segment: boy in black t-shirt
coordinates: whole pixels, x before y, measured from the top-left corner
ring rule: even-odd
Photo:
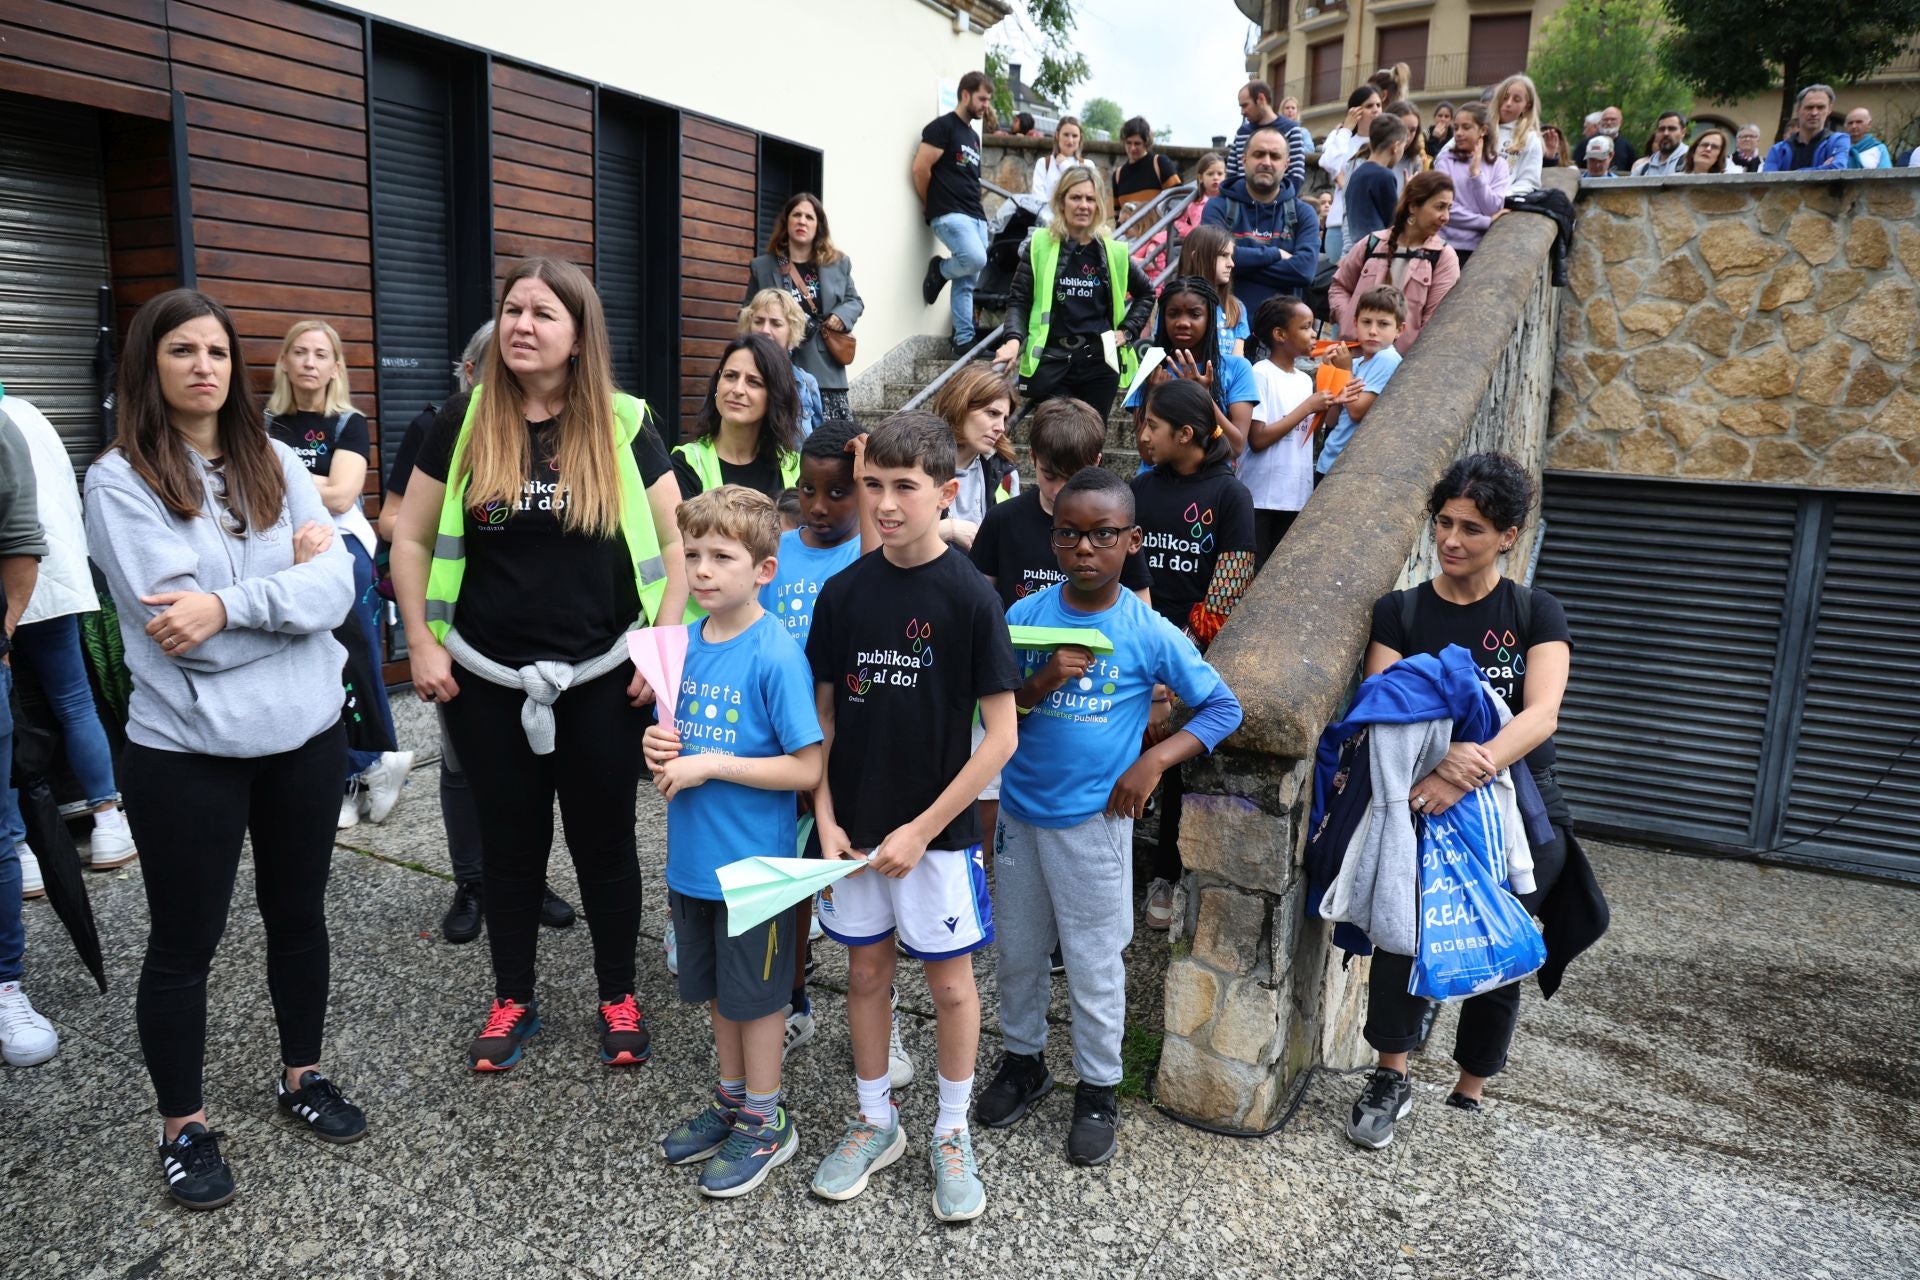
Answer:
[[[848,1011],[860,1112],[813,1178],[813,1191],[825,1199],[847,1200],[865,1190],[870,1174],[902,1156],[906,1140],[890,1097],[887,1054],[896,945],[921,962],[938,1011],[939,1109],[931,1149],[935,1215],[945,1221],[970,1220],[984,1211],[984,1198],[966,1126],[979,1032],[979,1003],[969,957],[994,937],[974,799],[1013,753],[1017,738],[1013,692],[1022,682],[998,598],[963,554],[952,553],[938,535],[940,512],[956,494],[954,438],[948,424],[929,413],[898,414],[872,433],[865,450],[863,501],[882,546],[829,579],[819,592],[807,646],[827,749],[826,778],[815,795],[816,828],[825,858],[870,858],[871,865],[836,883],[820,905],[824,931],[850,948]],[[976,707],[986,731],[978,751],[972,749],[971,726]]]

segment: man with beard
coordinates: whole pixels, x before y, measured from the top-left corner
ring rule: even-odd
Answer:
[[[933,306],[942,287],[950,280],[954,354],[963,354],[975,343],[974,294],[976,282],[985,263],[989,234],[981,198],[981,143],[972,123],[986,115],[992,99],[992,84],[983,72],[971,71],[960,80],[956,109],[935,119],[924,128],[911,172],[929,226],[950,251],[949,256],[933,255],[922,283],[925,303]]]
[[[1304,295],[1315,276],[1320,251],[1320,224],[1313,209],[1284,178],[1288,162],[1288,143],[1278,128],[1258,128],[1249,139],[1245,151],[1245,178],[1225,185],[1217,198],[1209,200],[1201,222],[1221,227],[1234,237],[1234,290],[1243,307],[1255,312],[1266,298],[1279,294]]]

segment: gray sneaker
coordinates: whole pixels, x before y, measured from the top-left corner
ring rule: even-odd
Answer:
[[[881,1129],[862,1116],[850,1122],[837,1148],[821,1162],[811,1184],[813,1193],[827,1200],[842,1201],[854,1198],[866,1189],[871,1174],[897,1161],[905,1151],[905,1137],[896,1108],[891,1129]]]
[[[930,1153],[934,1180],[933,1205],[935,1216],[946,1223],[976,1219],[985,1209],[984,1186],[978,1176],[969,1131],[961,1130],[933,1137]]]
[[[1387,1147],[1393,1139],[1396,1122],[1410,1111],[1413,1099],[1409,1077],[1385,1067],[1375,1067],[1370,1073],[1361,1095],[1355,1103],[1345,1133],[1353,1143],[1376,1151]]]

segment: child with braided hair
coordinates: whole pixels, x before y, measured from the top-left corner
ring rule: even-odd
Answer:
[[[1246,591],[1255,570],[1254,501],[1231,467],[1236,451],[1219,406],[1200,380],[1183,377],[1160,382],[1145,395],[1143,440],[1156,465],[1133,478],[1132,489],[1152,581],[1152,607],[1192,639],[1204,653]],[[1178,843],[1183,785],[1177,767],[1164,774],[1159,835],[1145,917],[1148,928],[1166,929],[1172,921],[1173,888],[1182,871]],[[1147,735],[1164,737],[1171,708],[1166,691],[1156,691]]]
[[[1143,406],[1148,391],[1175,379],[1196,383],[1209,393],[1215,407],[1213,423],[1222,429],[1232,458],[1245,449],[1254,409],[1260,398],[1250,362],[1244,357],[1221,353],[1217,324],[1222,298],[1212,282],[1200,276],[1176,276],[1163,287],[1158,301],[1159,319],[1154,344],[1166,350],[1167,358],[1142,385],[1138,380],[1124,405],[1135,413],[1135,424],[1144,432]]]

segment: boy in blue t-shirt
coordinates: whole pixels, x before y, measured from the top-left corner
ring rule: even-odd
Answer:
[[[1103,657],[1079,646],[1018,652],[1027,679],[1014,698],[1020,711],[1018,750],[1004,769],[995,855],[1001,1022],[1005,1049],[997,1073],[979,1098],[975,1117],[990,1127],[1010,1126],[1054,1086],[1045,1064],[1050,954],[1057,942],[1063,952],[1070,995],[1075,1069],[1080,1078],[1066,1153],[1074,1164],[1103,1164],[1114,1153],[1125,1007],[1125,951],[1133,931],[1132,826],[1165,771],[1216,746],[1241,723],[1239,703],[1185,635],[1120,585],[1121,567],[1142,542],[1130,486],[1105,469],[1088,468],[1069,481],[1056,498],[1052,542],[1067,581],[1017,602],[1007,615],[1011,625],[1097,629],[1114,645]],[[1186,726],[1143,752],[1139,751],[1157,685],[1167,686],[1194,710]]]
[[[823,769],[822,732],[815,712],[812,677],[802,653],[757,602],[758,590],[776,574],[779,519],[773,500],[743,486],[725,485],[682,503],[677,511],[691,596],[708,615],[690,626],[679,690],[653,691],[672,721],[647,728],[642,747],[657,788],[668,800],[668,901],[678,940],[678,983],[683,1001],[708,1004],[720,1070],[714,1102],[662,1140],[663,1155],[671,1165],[703,1162],[698,1185],[702,1194],[722,1198],[747,1194],[797,1151],[797,1134],[781,1102],[782,1045],[795,929],[791,911],[731,938],[716,869],[748,856],[791,856],[796,840],[797,792],[817,786]]]
[[[1355,304],[1355,324],[1362,357],[1353,364],[1353,378],[1335,400],[1343,408],[1334,429],[1329,433],[1316,466],[1317,477],[1327,475],[1403,359],[1394,343],[1406,321],[1407,309],[1403,293],[1389,285],[1381,285],[1360,295]]]

